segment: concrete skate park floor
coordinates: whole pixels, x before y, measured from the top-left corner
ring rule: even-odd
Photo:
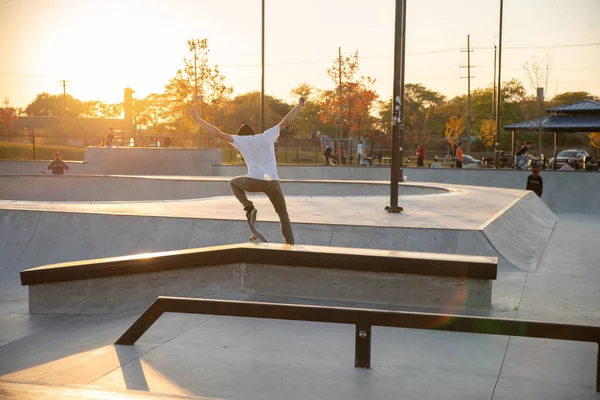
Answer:
[[[117,255],[204,245],[202,233],[193,231],[205,221],[227,221],[230,232],[209,232],[214,240],[240,242],[247,237],[243,213],[233,196],[197,200],[158,202],[92,202],[80,203],[3,201],[0,205],[0,231],[2,235],[0,269],[0,395],[7,385],[23,382],[61,387],[67,385],[83,385],[108,390],[125,390],[238,399],[323,398],[441,398],[449,399],[600,398],[594,390],[595,345],[495,336],[384,328],[374,329],[372,370],[353,369],[353,328],[337,325],[174,314],[163,317],[135,347],[112,346],[114,341],[140,313],[97,316],[52,316],[27,314],[27,291],[18,284],[18,271],[45,263]],[[561,215],[533,272],[525,272],[501,258],[498,281],[494,282],[492,315],[510,318],[545,320],[600,325],[600,279],[597,248],[600,216]],[[289,196],[287,201],[298,244],[332,244],[333,230],[351,226],[397,228],[476,229],[524,194],[517,190],[443,185],[451,191],[439,194],[399,197],[407,212],[393,216],[382,209],[389,204],[388,196],[344,197]],[[278,241],[277,217],[266,197],[254,196],[262,226],[270,239]],[[218,298],[357,306],[363,305],[294,298],[281,298],[235,292],[214,294]],[[356,238],[357,247],[378,247],[381,238],[366,234]],[[127,237],[127,226],[142,232],[138,237]],[[309,225],[332,226],[315,232]]]

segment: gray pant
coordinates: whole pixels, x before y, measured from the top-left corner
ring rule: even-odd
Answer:
[[[230,182],[230,186],[234,196],[238,199],[245,209],[254,205],[246,196],[246,192],[256,193],[261,192],[267,195],[280,219],[280,224],[283,236],[286,244],[294,244],[294,238],[285,200],[279,180],[268,181],[250,178],[243,176],[234,177]]]

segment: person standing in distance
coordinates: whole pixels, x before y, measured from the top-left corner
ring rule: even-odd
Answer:
[[[419,143],[416,151],[417,159],[417,167],[423,167],[424,165],[424,157],[425,153],[423,145]]]
[[[463,159],[462,142],[459,142],[456,149],[456,168],[462,168],[463,166]]]
[[[111,126],[109,127],[109,131],[107,135],[106,143],[106,147],[108,147],[108,148],[112,147],[112,144],[115,138],[114,132],[114,128]]]
[[[47,166],[48,170],[52,170],[52,175],[57,174],[61,175],[64,174],[64,170],[69,170],[69,166],[63,161],[61,159],[60,153],[55,151],[54,155],[55,159]]]
[[[252,202],[247,197],[246,192],[256,193],[261,192],[267,195],[279,217],[282,233],[286,244],[295,244],[294,238],[285,200],[278,177],[274,144],[279,136],[281,130],[288,126],[294,119],[305,103],[304,99],[300,98],[297,105],[287,114],[279,124],[260,134],[255,134],[249,125],[243,124],[235,135],[225,133],[200,118],[196,109],[190,109],[190,115],[203,129],[216,138],[226,141],[241,153],[248,167],[248,175],[235,177],[230,182],[230,186],[233,193],[243,206],[249,223],[254,226],[257,215],[257,211]]]
[[[539,169],[535,168],[532,169],[532,174],[528,176],[527,180],[526,189],[527,190],[531,190],[533,191],[541,198],[543,190],[543,180],[541,176],[539,174]]]

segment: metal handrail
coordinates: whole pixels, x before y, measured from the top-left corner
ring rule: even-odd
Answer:
[[[457,315],[378,310],[271,303],[219,300],[160,296],[147,309],[114,344],[121,345],[132,345],[166,312],[288,320],[349,324],[355,325],[355,368],[370,368],[371,348],[371,326],[377,326],[446,331],[527,337],[588,342],[598,343],[597,356],[598,364],[596,372],[596,391],[600,393],[600,326],[591,326],[520,320],[515,320]]]

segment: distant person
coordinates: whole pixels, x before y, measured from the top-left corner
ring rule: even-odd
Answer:
[[[459,142],[456,149],[456,168],[462,168],[463,166],[463,159],[462,142]]]
[[[114,130],[115,129],[111,126],[110,125],[106,140],[106,147],[108,148],[112,147],[114,139],[115,139]]]
[[[416,149],[417,161],[417,167],[423,167],[424,165],[424,157],[425,153],[424,148],[422,144],[418,144],[417,151]]]
[[[359,166],[362,162],[363,154],[363,149],[364,145],[362,140],[356,145],[357,163]]]
[[[295,244],[290,219],[288,213],[285,198],[278,178],[275,150],[274,145],[279,136],[281,131],[291,123],[305,103],[304,99],[300,98],[297,105],[285,116],[279,124],[260,134],[255,134],[249,125],[243,124],[235,135],[225,133],[200,118],[196,109],[191,109],[190,114],[193,118],[203,129],[216,138],[226,141],[241,153],[248,167],[248,175],[235,177],[230,182],[230,186],[234,195],[243,206],[249,224],[254,225],[257,215],[257,211],[252,202],[247,197],[246,192],[256,193],[261,192],[267,195],[279,217],[283,236],[286,244]]]
[[[317,132],[317,137],[320,138],[321,142],[321,150],[324,154],[325,161],[325,165],[335,165],[335,164],[332,160],[338,161],[337,157],[333,156],[332,153],[332,145],[331,141],[328,136],[319,132]]]
[[[531,144],[531,142],[530,141],[526,141],[524,145],[520,148],[516,154],[516,165],[515,165],[517,169],[523,169],[527,167],[528,163],[528,148]]]
[[[56,174],[60,175],[64,174],[64,170],[69,170],[69,166],[63,161],[61,159],[60,153],[55,151],[54,156],[54,160],[47,166],[48,170],[52,170],[52,174],[54,175]]]
[[[345,149],[343,145],[341,145],[340,148],[340,158],[341,164],[346,164],[346,160]]]
[[[541,198],[543,190],[543,180],[539,173],[539,168],[532,168],[532,174],[528,176],[526,186],[526,190],[531,190],[537,194]]]
[[[367,165],[371,166],[372,164],[372,158],[368,156],[369,152],[369,148],[365,145],[363,145],[361,157],[361,165]]]
[[[430,166],[430,168],[443,168],[443,166],[438,160],[437,155],[434,159],[434,161]]]

